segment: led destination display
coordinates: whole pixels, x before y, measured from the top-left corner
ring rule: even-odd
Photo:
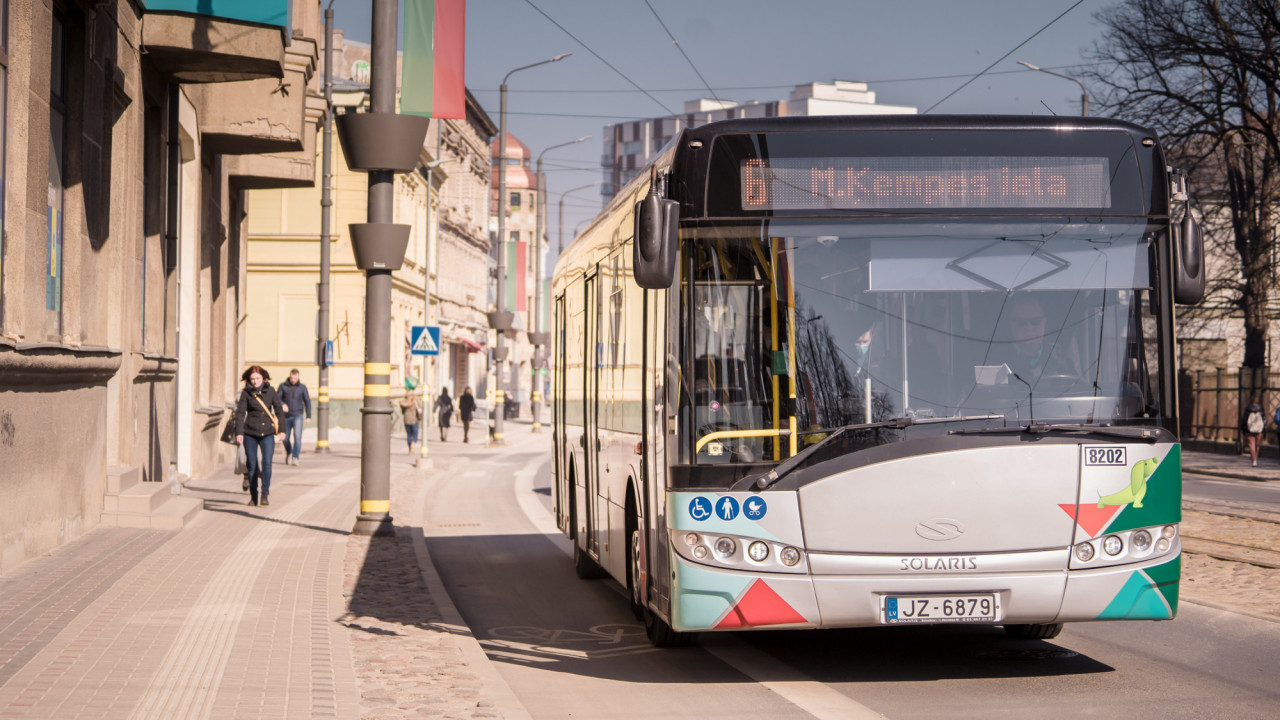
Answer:
[[[960,156],[956,157],[856,157],[748,159],[741,162],[741,202],[743,210],[898,209],[1030,209],[1043,208],[1102,209],[1111,207],[1111,179],[1107,157],[1024,157]]]

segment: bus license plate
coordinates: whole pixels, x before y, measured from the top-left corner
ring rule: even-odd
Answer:
[[[934,595],[882,596],[881,613],[881,624],[932,623],[981,622],[993,622],[998,619],[999,609],[996,597],[991,594],[972,595]]]

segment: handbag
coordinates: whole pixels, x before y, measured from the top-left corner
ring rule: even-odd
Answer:
[[[233,411],[231,418],[229,417],[222,431],[220,439],[222,443],[235,444],[235,415]]]
[[[247,461],[247,456],[245,448],[243,444],[237,446],[236,456],[233,473],[237,475],[242,475],[248,472]]]

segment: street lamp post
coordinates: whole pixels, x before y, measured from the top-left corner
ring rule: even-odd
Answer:
[[[1018,63],[1032,70],[1038,71],[1075,82],[1081,88],[1081,113],[1083,117],[1088,117],[1088,105],[1089,97],[1084,84],[1077,78],[1049,70],[1033,65],[1024,61],[1018,61]]]
[[[536,165],[537,199],[536,207],[535,260],[535,320],[534,325],[535,343],[535,361],[531,370],[531,401],[532,429],[535,433],[541,431],[540,412],[542,399],[539,378],[540,363],[546,352],[546,319],[543,313],[542,282],[545,271],[544,264],[544,246],[546,202],[545,176],[542,169],[542,158],[548,151],[584,142],[591,136],[584,136],[577,139],[548,147],[538,154]]]
[[[506,74],[500,86],[500,117],[498,161],[499,171],[498,206],[498,228],[497,309],[499,313],[505,312],[506,252],[506,217],[508,203],[506,177],[506,136],[507,79],[517,72],[561,60],[573,54],[564,53],[548,59],[513,69]],[[495,357],[498,364],[496,383],[494,424],[492,437],[495,444],[503,444],[503,426],[505,403],[503,384],[503,366],[505,354],[504,341],[504,328],[497,330]]]
[[[334,107],[332,95],[333,31],[332,0],[324,13],[325,35],[324,66],[324,94],[326,107],[322,151],[322,170],[323,182],[321,198],[320,279],[318,290],[319,299],[317,357],[318,370],[317,421],[317,453],[329,453],[329,416],[330,412],[328,350],[330,315],[331,248],[332,168],[331,163]]]
[[[564,203],[566,197],[575,192],[600,185],[602,181],[598,181],[574,188],[562,193],[559,205],[559,210],[558,219],[559,223],[558,238],[558,254],[563,252],[564,248],[563,239],[563,225]]]

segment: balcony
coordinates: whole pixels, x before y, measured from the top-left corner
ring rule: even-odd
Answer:
[[[211,83],[285,77],[285,45],[290,36],[291,8],[289,0],[138,0],[145,10],[142,30],[143,42],[149,62],[176,81],[186,83]]]

